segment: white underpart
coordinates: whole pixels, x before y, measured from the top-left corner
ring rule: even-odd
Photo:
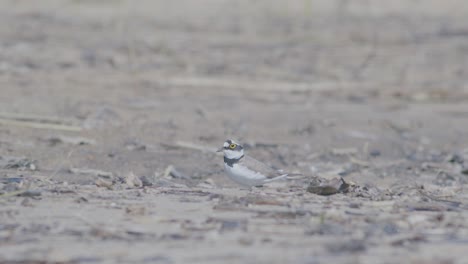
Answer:
[[[250,187],[255,186],[263,185],[265,183],[284,178],[288,175],[287,174],[281,175],[275,178],[269,179],[264,175],[260,173],[251,170],[246,167],[242,166],[238,164],[233,164],[233,168],[226,164],[224,164],[225,170],[229,178],[235,182],[242,185]]]
[[[239,150],[226,150],[225,148],[224,152],[224,156],[229,159],[239,159],[240,157],[244,155],[244,153],[243,149]]]

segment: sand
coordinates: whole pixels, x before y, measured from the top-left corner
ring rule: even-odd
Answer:
[[[467,4],[461,1],[305,1],[224,1],[220,0],[150,1],[71,1],[0,1],[0,11],[0,263],[390,263],[467,263],[468,229],[468,106],[467,63],[468,59]],[[229,181],[222,171],[222,155],[213,151],[229,137],[245,144],[247,154],[290,172],[304,174],[302,179],[279,181],[250,191]],[[316,179],[328,180],[341,177],[354,187],[348,192],[325,196],[307,192],[308,185]]]

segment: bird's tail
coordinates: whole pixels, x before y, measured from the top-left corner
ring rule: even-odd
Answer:
[[[266,182],[270,182],[282,179],[292,180],[301,179],[305,177],[307,177],[306,176],[300,173],[286,173],[279,176],[266,180],[264,181]]]
[[[270,182],[286,178],[289,174],[285,174],[269,179],[265,180],[265,182]]]

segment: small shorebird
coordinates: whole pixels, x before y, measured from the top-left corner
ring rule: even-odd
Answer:
[[[260,186],[266,183],[285,178],[289,175],[280,170],[277,170],[263,163],[244,154],[244,149],[242,145],[230,139],[229,139],[224,142],[223,147],[218,150],[218,152],[224,152],[224,169],[230,179],[239,184],[250,187],[256,186]]]

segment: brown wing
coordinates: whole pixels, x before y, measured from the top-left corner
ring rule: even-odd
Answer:
[[[271,179],[285,174],[271,167],[266,164],[248,156],[244,156],[239,163],[239,164],[244,166],[250,169],[250,170],[258,172],[264,175],[269,179]]]

